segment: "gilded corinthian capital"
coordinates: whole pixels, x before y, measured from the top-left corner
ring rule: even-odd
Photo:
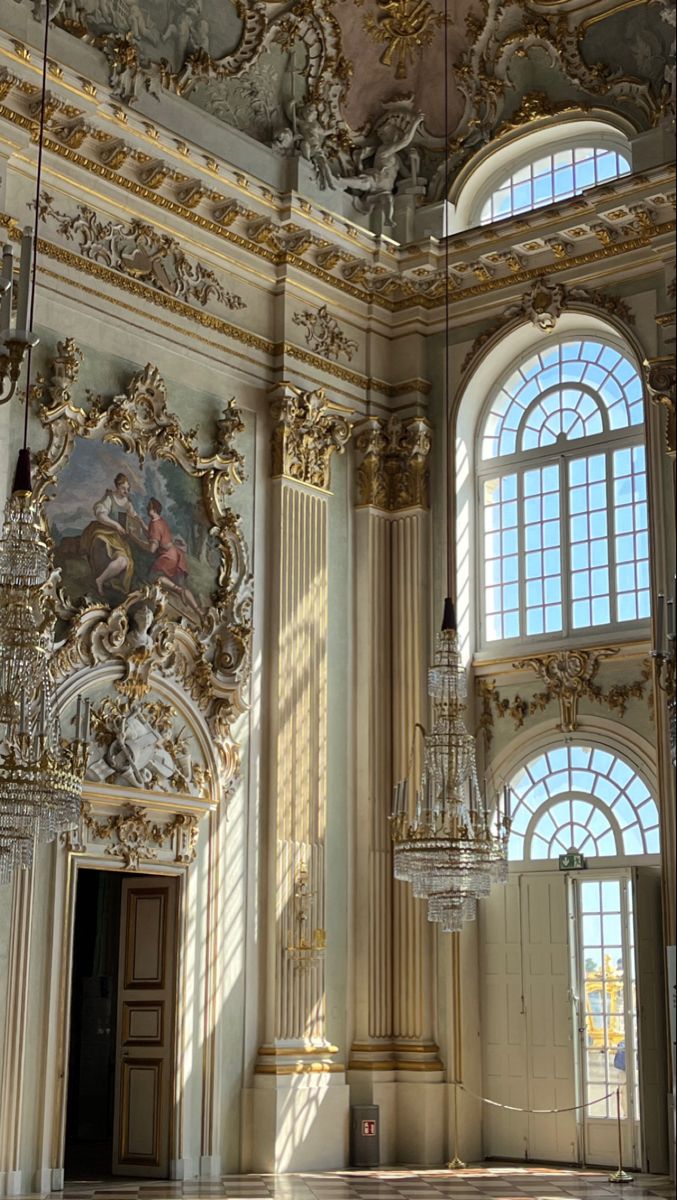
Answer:
[[[429,480],[428,459],[431,447],[430,426],[423,418],[413,418],[403,421],[394,415],[386,420],[370,419],[360,426],[356,439],[356,448],[362,457],[358,467],[358,504],[393,512],[413,507],[429,508]]]
[[[676,394],[676,381],[677,375],[675,357],[671,356],[661,356],[646,360],[643,365],[646,385],[650,397],[653,402],[665,410],[665,448],[670,457],[675,457],[677,447],[675,414]]]
[[[334,452],[343,453],[350,436],[350,426],[345,418],[328,407],[324,389],[305,392],[284,383],[272,401],[271,410],[275,424],[272,436],[272,477],[284,477],[325,490],[330,487],[330,460]]]

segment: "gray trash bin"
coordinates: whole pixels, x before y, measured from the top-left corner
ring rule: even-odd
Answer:
[[[352,1167],[376,1167],[380,1165],[379,1139],[379,1105],[359,1105],[351,1107],[350,1161]]]

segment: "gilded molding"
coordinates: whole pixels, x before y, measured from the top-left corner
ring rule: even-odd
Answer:
[[[43,191],[40,197],[40,220],[53,222],[59,234],[68,241],[77,240],[79,255],[190,304],[197,304],[204,308],[211,300],[231,310],[242,310],[247,306],[240,296],[226,290],[213,271],[199,262],[193,262],[186,256],[177,240],[156,232],[153,226],[136,218],[127,224],[112,220],[102,221],[89,205],[78,204],[75,213],[69,214],[56,208],[50,195]]]
[[[217,423],[212,452],[205,457],[198,451],[196,430],[185,430],[167,407],[165,385],[157,368],[150,364],[131,378],[125,392],[108,399],[88,393],[88,407],[81,407],[72,396],[83,356],[71,338],[58,344],[48,381],[38,376],[30,398],[40,404],[40,419],[49,436],[48,447],[34,456],[34,493],[44,501],[57,486],[59,474],[71,457],[77,437],[111,443],[136,456],[141,465],[146,457],[172,462],[201,483],[205,514],[218,547],[220,560],[210,604],[201,614],[199,627],[169,617],[169,594],[161,581],[142,586],[111,607],[103,598],[85,599],[76,606],[61,589],[55,592],[56,614],[66,628],[52,661],[56,681],[103,663],[117,666],[116,690],[132,705],[146,699],[154,679],[173,678],[201,712],[218,755],[219,781],[227,789],[239,770],[238,751],[229,731],[237,710],[245,706],[242,692],[249,675],[251,628],[252,582],[239,520],[224,502],[243,476],[243,461],[232,440],[244,427],[232,400]]]
[[[204,327],[267,355],[272,355],[275,345],[267,339],[238,327],[214,314],[195,307],[99,263],[84,259],[79,255],[56,244],[39,239],[38,250],[48,258],[100,280],[127,293],[168,311],[184,317]],[[0,223],[9,229],[9,236],[18,241],[21,234],[13,219],[3,216]]]
[[[431,448],[430,425],[425,419],[414,417],[404,421],[394,415],[386,419],[371,418],[361,424],[356,432],[355,447],[362,457],[357,470],[357,502],[359,506],[371,506],[386,512],[396,512],[414,507],[429,509],[429,472],[428,461]]]
[[[541,654],[513,663],[515,669],[531,669],[545,685],[545,690],[527,699],[516,695],[512,701],[502,696],[494,681],[484,678],[477,680],[477,689],[482,702],[479,724],[488,745],[492,741],[494,716],[512,718],[516,729],[521,728],[527,718],[544,711],[553,700],[558,700],[560,712],[560,729],[564,732],[574,732],[578,727],[578,708],[580,700],[584,698],[607,706],[613,712],[623,718],[630,699],[643,699],[648,688],[651,692],[651,663],[647,659],[639,678],[628,683],[614,684],[605,691],[596,681],[600,663],[620,653],[618,647],[586,650],[563,651]]]
[[[677,452],[676,435],[676,416],[675,412],[676,396],[676,366],[674,354],[646,359],[643,364],[646,387],[653,403],[664,410],[665,418],[664,440],[665,450],[670,457],[674,458]]]
[[[139,870],[144,863],[158,863],[160,851],[166,848],[173,850],[173,860],[177,865],[188,866],[196,859],[199,834],[198,818],[195,814],[177,813],[167,821],[159,823],[151,819],[146,808],[138,805],[126,805],[124,810],[97,821],[91,804],[84,800],[81,805],[81,828],[78,835],[67,837],[67,843],[73,852],[86,853],[88,841],[105,844],[105,855],[120,860],[121,868],[128,870]]]
[[[348,338],[342,330],[336,318],[331,315],[325,303],[316,310],[306,310],[293,314],[292,323],[304,329],[306,343],[310,350],[335,363],[343,354],[349,363],[358,349],[358,343]]]
[[[557,322],[564,311],[576,307],[588,307],[597,311],[601,310],[626,325],[633,325],[636,320],[628,304],[620,298],[601,289],[592,289],[564,284],[552,283],[544,276],[535,281],[516,303],[507,306],[499,317],[480,333],[473,343],[462,365],[462,371],[466,371],[473,363],[480,352],[499,332],[515,322],[529,322],[547,334],[556,328]]]
[[[272,436],[272,478],[283,477],[327,491],[330,486],[330,462],[334,452],[343,453],[350,437],[350,426],[346,419],[329,409],[324,389],[303,391],[288,384],[282,384],[271,404],[271,411],[275,424]]]
[[[444,24],[444,15],[434,10],[430,0],[377,0],[377,15],[369,14],[362,19],[364,28],[374,41],[385,46],[380,58],[381,63],[386,66],[396,65],[395,77],[398,81],[407,78],[409,66],[414,64],[421,54],[424,47],[430,44],[440,26]],[[362,6],[366,0],[354,0],[358,6]]]

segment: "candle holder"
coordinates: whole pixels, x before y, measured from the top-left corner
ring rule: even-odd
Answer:
[[[14,263],[13,249],[10,243],[4,244],[0,277],[0,404],[8,402],[14,395],[27,352],[39,343],[39,338],[27,328],[29,321],[29,303],[33,249],[33,232],[28,226],[22,233],[17,300],[14,327],[10,328],[12,319]]]

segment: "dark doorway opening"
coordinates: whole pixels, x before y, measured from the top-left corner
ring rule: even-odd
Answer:
[[[66,1133],[65,1142],[65,1174],[67,1178],[92,1179],[110,1175],[112,1168],[118,968],[122,878],[117,872],[80,869],[77,875],[72,975]]]

